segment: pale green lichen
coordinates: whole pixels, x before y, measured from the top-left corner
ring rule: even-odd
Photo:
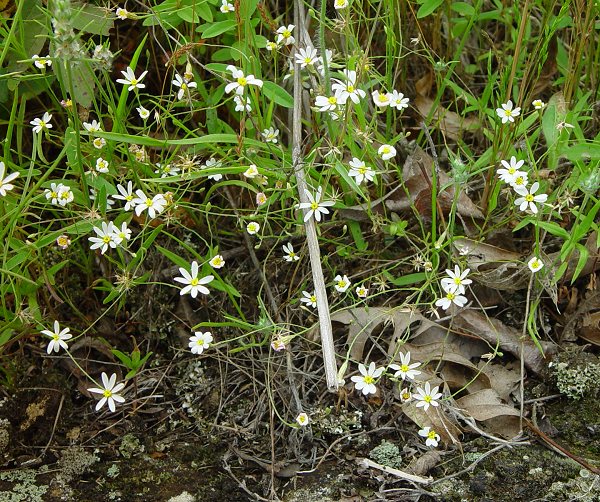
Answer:
[[[579,400],[585,396],[593,398],[597,396],[600,390],[600,364],[597,358],[591,354],[572,351],[558,355],[550,365],[550,369],[555,379],[557,387],[561,393],[574,400]]]
[[[119,476],[120,472],[119,466],[116,464],[112,464],[107,470],[107,476],[112,479],[113,479]]]
[[[0,472],[0,480],[3,486],[6,482],[11,485],[8,491],[0,491],[0,501],[5,502],[44,502],[44,496],[48,490],[48,485],[36,485],[36,474],[34,470],[30,469],[21,469],[13,471]]]
[[[145,447],[141,443],[139,439],[132,434],[126,434],[122,439],[121,443],[118,449],[120,454],[125,458],[129,459],[137,453],[141,453],[145,451]]]
[[[383,440],[381,444],[371,450],[369,456],[371,459],[380,464],[394,468],[399,468],[402,464],[402,460],[398,446],[390,442]]]
[[[61,470],[60,477],[60,481],[65,484],[87,472],[91,466],[100,460],[99,457],[79,446],[73,446],[64,451],[58,463],[58,466]]]

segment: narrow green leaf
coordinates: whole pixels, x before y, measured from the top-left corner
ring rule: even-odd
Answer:
[[[266,97],[273,100],[278,104],[284,107],[289,108],[293,108],[293,99],[291,95],[284,89],[278,85],[272,82],[266,81],[263,84],[263,92]]]

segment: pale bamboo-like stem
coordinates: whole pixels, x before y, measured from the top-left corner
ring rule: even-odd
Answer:
[[[338,390],[337,368],[330,315],[327,295],[321,263],[319,246],[315,220],[312,216],[305,224],[306,236],[310,259],[315,294],[317,299],[320,333],[326,379],[328,390],[334,392]],[[293,171],[296,177],[299,196],[301,203],[309,202],[306,194],[307,186],[301,149],[302,145],[302,98],[301,71],[299,65],[294,62],[295,67],[293,85],[294,104],[292,122],[292,157]],[[300,0],[295,0],[294,9],[295,25],[300,33],[304,31],[304,18],[300,13]],[[294,58],[296,48],[295,46],[291,57]],[[321,53],[324,54],[325,48],[321,47]]]

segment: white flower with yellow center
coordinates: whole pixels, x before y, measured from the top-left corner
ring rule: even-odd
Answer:
[[[374,102],[375,105],[381,108],[383,108],[389,105],[390,105],[390,94],[388,93],[381,93],[377,90],[375,90],[372,94],[372,98]]]
[[[346,104],[348,98],[356,104],[358,104],[362,98],[366,97],[366,92],[356,87],[357,73],[353,70],[343,70],[345,78],[345,82],[333,78],[334,82],[331,87],[338,99],[339,104]]]
[[[515,181],[516,178],[524,173],[524,171],[520,171],[521,167],[523,167],[525,160],[519,160],[518,162],[515,156],[511,156],[510,161],[502,160],[501,161],[503,168],[498,169],[497,173],[498,173],[500,180],[506,183],[511,184]]]
[[[149,71],[145,71],[138,77],[136,77],[134,72],[131,67],[127,67],[126,71],[121,71],[124,78],[115,80],[117,82],[128,86],[128,91],[145,88],[145,84],[140,83]]]
[[[334,8],[337,10],[343,9],[348,7],[349,3],[349,0],[334,0]]]
[[[528,262],[528,266],[532,273],[536,273],[537,272],[543,268],[544,264],[538,257],[534,256]]]
[[[346,275],[340,276],[342,275],[337,275],[334,279],[335,284],[335,288],[338,292],[342,293],[346,292],[349,287],[350,287],[351,283],[347,276]]]
[[[535,109],[539,110],[543,109],[546,105],[541,99],[537,99],[532,102],[532,104]]]
[[[310,307],[315,308],[317,307],[317,298],[315,294],[315,292],[310,293],[307,291],[302,291],[302,295],[304,295],[300,298],[300,302],[305,304]]]
[[[300,258],[295,252],[291,243],[288,243],[283,245],[284,256],[284,260],[288,262],[291,262],[298,261]]]
[[[355,179],[357,184],[360,185],[365,180],[369,182],[373,181],[375,174],[374,170],[369,166],[366,165],[365,162],[355,157],[348,164],[352,167],[347,174]]]
[[[309,418],[307,414],[303,412],[296,417],[296,421],[301,427],[305,427],[309,422]]]
[[[441,279],[441,285],[445,292],[451,292],[460,295],[465,293],[465,286],[472,283],[472,279],[467,279],[470,269],[468,268],[461,272],[459,265],[455,265],[454,272],[446,268],[446,273],[448,277]]]
[[[446,292],[446,295],[435,302],[436,306],[441,307],[446,311],[453,303],[459,307],[463,307],[467,302],[467,298],[459,294],[452,292]]]
[[[243,95],[246,85],[254,85],[258,87],[262,87],[263,81],[256,78],[252,74],[245,76],[244,72],[232,65],[227,65],[226,70],[230,72],[234,81],[227,84],[225,88],[225,92],[229,94],[233,91],[238,95]]]
[[[393,146],[386,144],[384,144],[379,147],[378,151],[378,155],[383,159],[381,160],[388,160],[394,158],[396,155],[396,150]]]
[[[53,116],[46,111],[42,117],[43,118],[36,118],[29,123],[34,126],[32,131],[35,133],[40,133],[43,131],[47,131],[53,127],[50,121]]]
[[[440,436],[434,430],[429,427],[425,427],[417,432],[418,434],[426,439],[425,446],[437,447],[440,440]]]
[[[95,171],[101,173],[105,173],[109,172],[109,162],[108,162],[101,157],[96,160]]]
[[[403,93],[393,90],[389,97],[390,99],[390,106],[395,108],[400,111],[409,107],[409,98],[405,97]]]
[[[189,273],[185,268],[180,267],[179,270],[181,277],[175,277],[174,280],[175,281],[185,285],[180,291],[180,295],[184,295],[188,293],[195,299],[199,293],[206,295],[210,293],[209,289],[204,286],[214,280],[214,276],[210,275],[200,278],[198,277],[199,271],[199,265],[195,260],[191,264],[191,268]]]
[[[33,60],[35,66],[40,69],[44,69],[51,66],[52,62],[49,58],[45,57],[41,57],[37,54],[32,56],[32,60]]]
[[[538,182],[534,182],[529,190],[524,186],[513,186],[516,193],[522,196],[514,201],[515,205],[519,206],[520,211],[525,211],[529,208],[533,214],[537,214],[538,212],[537,203],[544,204],[548,198],[547,194],[541,194],[535,195],[540,186]]]
[[[179,88],[177,95],[177,100],[181,100],[187,95],[189,97],[190,89],[197,88],[197,82],[189,81],[185,79],[180,75],[176,73],[175,78],[172,82],[172,86],[173,85]]]
[[[92,142],[94,147],[97,149],[102,149],[106,144],[106,140],[103,138],[94,138],[93,142]]]
[[[384,371],[383,367],[376,368],[375,362],[371,362],[368,369],[362,363],[358,365],[361,376],[352,376],[351,379],[354,383],[355,389],[361,391],[363,395],[375,394],[377,390],[375,383],[377,379],[381,376]]]
[[[414,368],[420,367],[420,363],[410,363],[411,355],[409,350],[406,354],[401,353],[399,354],[400,360],[400,365],[395,364],[391,364],[390,368],[395,371],[394,378],[400,378],[403,380],[412,380],[418,375],[422,373]]]
[[[15,172],[5,176],[5,171],[6,167],[4,162],[0,161],[0,196],[6,196],[7,192],[14,189],[14,185],[11,182],[15,180],[20,174],[19,172]]]
[[[514,105],[510,99],[507,102],[501,105],[501,107],[496,109],[496,113],[501,120],[503,124],[509,122],[513,123],[516,117],[520,115],[521,107],[513,108]]]
[[[296,64],[299,64],[302,70],[308,66],[312,67],[318,61],[317,50],[313,47],[309,46],[305,48],[301,48],[296,52],[295,56],[295,60]]]
[[[189,347],[192,353],[199,355],[205,350],[209,348],[210,344],[213,340],[213,335],[209,331],[205,332],[194,332],[194,335],[189,338]]]
[[[110,379],[104,371],[101,375],[103,386],[102,388],[91,388],[87,389],[89,392],[101,394],[102,397],[95,407],[96,412],[99,410],[107,403],[111,412],[115,412],[115,403],[122,403],[126,401],[122,396],[118,394],[125,386],[125,383],[116,384],[117,375],[112,373]]]
[[[255,222],[251,222],[247,224],[246,229],[247,233],[250,235],[254,235],[258,233],[260,229],[260,227],[259,223]]]
[[[47,353],[49,354],[54,351],[55,352],[59,352],[60,348],[67,350],[68,348],[66,341],[72,338],[73,334],[70,334],[70,328],[66,327],[61,330],[60,328],[59,321],[55,320],[54,323],[54,331],[46,330],[42,330],[41,333],[51,338],[51,340],[48,344],[47,349]]]
[[[110,222],[102,222],[100,227],[92,227],[97,236],[88,237],[88,240],[92,243],[90,247],[91,250],[100,249],[102,255],[110,248],[114,249],[121,243],[122,239],[118,234],[118,229],[111,220]]]
[[[279,44],[287,45],[291,45],[295,42],[295,38],[292,36],[292,32],[296,26],[292,25],[279,27],[276,32],[277,36],[275,41]]]
[[[268,129],[264,129],[262,133],[262,135],[265,140],[265,142],[269,143],[270,142],[276,144],[278,141],[279,131],[280,133],[279,129],[275,129],[274,127],[269,127]]]
[[[304,222],[307,222],[313,215],[317,222],[321,221],[321,215],[329,214],[327,207],[333,206],[336,202],[332,201],[321,201],[322,195],[322,187],[319,187],[315,195],[314,195],[305,188],[305,193],[309,201],[298,204],[298,208],[307,210],[304,217]]]
[[[439,386],[436,386],[432,389],[429,382],[425,382],[424,389],[420,387],[417,387],[417,394],[413,397],[418,401],[416,404],[417,407],[423,407],[424,411],[428,410],[429,406],[438,407],[439,405],[438,400],[442,397],[442,393],[438,392],[439,390]]]
[[[367,298],[369,290],[366,287],[362,286],[358,286],[355,290],[357,296],[362,299]]]
[[[234,5],[226,0],[222,0],[222,4],[220,7],[220,11],[223,13],[227,13],[234,12],[235,10]]]
[[[209,262],[210,266],[215,269],[219,269],[223,267],[225,265],[225,261],[222,255],[218,254],[217,253]]]
[[[133,193],[133,186],[131,181],[128,181],[126,188],[119,184],[117,185],[117,189],[120,194],[112,195],[112,198],[125,201],[125,205],[124,210],[127,211],[134,209],[135,205],[134,201],[136,197]]]
[[[135,207],[136,216],[140,216],[142,212],[147,210],[149,217],[153,219],[158,214],[162,213],[167,205],[167,201],[163,194],[157,194],[152,197],[147,196],[142,190],[139,189],[135,191],[137,196],[132,202]]]

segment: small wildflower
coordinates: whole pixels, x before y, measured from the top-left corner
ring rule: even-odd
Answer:
[[[64,250],[68,248],[70,246],[71,242],[70,238],[67,235],[63,234],[56,238],[56,245],[60,248]]]
[[[400,401],[403,403],[408,402],[412,399],[412,395],[408,388],[402,388],[400,391]]]
[[[117,7],[115,13],[117,18],[121,20],[125,20],[130,16],[129,12],[125,9],[120,7]]]
[[[517,176],[524,172],[519,169],[524,165],[525,160],[519,160],[518,162],[515,156],[511,156],[509,163],[505,160],[501,160],[502,168],[497,171],[498,174],[501,181],[506,182],[504,183],[512,184]]]
[[[461,272],[459,265],[455,265],[454,272],[446,268],[446,273],[448,277],[441,279],[441,285],[445,292],[451,292],[460,295],[465,293],[465,286],[472,283],[472,279],[467,279],[470,269],[468,268]]]
[[[208,332],[194,332],[194,335],[189,338],[189,347],[193,354],[201,355],[204,350],[209,348],[210,344],[213,341],[213,337],[211,333],[207,331]]]
[[[367,298],[369,290],[366,287],[362,286],[357,286],[355,290],[357,296],[362,299]]]
[[[43,131],[47,131],[53,127],[50,122],[52,115],[47,112],[45,112],[42,118],[36,118],[29,123],[34,126],[32,131],[35,133],[40,133]]]
[[[347,276],[345,275],[342,277],[341,275],[337,275],[334,279],[335,283],[335,288],[338,292],[342,293],[346,292],[349,287],[350,287],[351,283]]]
[[[278,142],[279,130],[272,127],[267,128],[269,129],[264,129],[262,133],[262,135],[266,142],[276,143]]]
[[[439,404],[437,401],[442,397],[442,393],[439,392],[439,386],[436,386],[432,389],[429,382],[425,382],[424,389],[420,387],[417,387],[417,394],[413,397],[418,401],[416,405],[418,407],[423,407],[426,412],[430,405],[438,408]]]
[[[237,96],[234,96],[234,101],[236,105],[235,107],[235,111],[242,112],[242,111],[251,112],[252,110],[250,99],[248,96],[244,97],[239,95],[235,95]]]
[[[513,123],[515,121],[515,117],[519,116],[521,108],[519,107],[513,109],[513,104],[511,100],[508,100],[507,103],[502,104],[501,107],[496,109],[496,113],[501,120],[503,124],[509,122]]]
[[[343,9],[348,7],[349,3],[349,0],[334,0],[334,8],[337,10]]]
[[[122,243],[131,239],[132,234],[132,230],[128,228],[127,222],[123,222],[120,228],[115,225],[114,232],[116,236],[120,239],[120,243]]]
[[[102,149],[106,144],[106,140],[103,138],[94,138],[93,142],[92,142],[94,147],[97,149]]]
[[[293,245],[290,243],[288,243],[283,245],[284,256],[284,260],[288,262],[292,262],[297,261],[301,258],[294,252]]]
[[[374,102],[374,104],[380,108],[383,108],[389,105],[390,105],[390,94],[388,93],[381,93],[377,90],[373,92],[372,93],[372,98]]]
[[[348,98],[357,105],[366,95],[366,92],[356,87],[357,72],[353,70],[343,70],[346,82],[342,82],[336,79],[333,79],[334,83],[331,87],[335,93],[339,104],[346,104]]]
[[[255,164],[251,164],[248,168],[243,174],[244,177],[250,178],[254,178],[259,175],[259,172],[257,167]]]
[[[422,437],[426,438],[426,443],[425,441],[426,446],[437,447],[439,442],[441,438],[434,430],[429,427],[425,427],[417,432]]]
[[[72,109],[73,104],[71,99],[65,99],[67,100],[62,99],[60,103],[63,108],[70,110]]]
[[[277,43],[272,41],[267,41],[265,47],[268,51],[273,51],[277,50],[279,46],[278,45]]]
[[[298,65],[299,63],[301,70],[308,66],[312,67],[318,61],[317,52],[315,48],[309,46],[305,48],[300,48],[295,55],[295,60]]]
[[[236,11],[235,10],[234,5],[226,0],[222,0],[222,4],[220,8],[220,11],[223,13],[227,13]]]
[[[141,106],[140,107],[136,107],[137,113],[138,111],[139,117],[143,120],[144,120],[148,119],[150,115],[150,111],[145,108]]]
[[[403,93],[393,90],[389,97],[390,101],[390,106],[395,108],[400,111],[404,109],[408,108],[409,98],[405,97]]]
[[[369,182],[373,181],[375,175],[374,171],[371,167],[366,165],[364,161],[357,159],[359,158],[354,157],[349,163],[351,167],[348,173],[348,175],[355,178],[357,184],[359,185],[365,180]]]
[[[384,144],[379,147],[378,152],[378,153],[383,160],[388,160],[395,157],[396,155],[396,150],[393,146],[386,144]]]
[[[191,271],[189,272],[180,266],[179,271],[182,277],[175,277],[174,280],[184,285],[180,292],[180,296],[189,293],[194,298],[196,298],[198,293],[207,295],[211,292],[203,285],[210,283],[214,278],[214,276],[210,275],[198,279],[199,267],[198,262],[194,261],[191,264]]]
[[[232,65],[228,65],[226,69],[227,71],[231,72],[234,81],[227,84],[224,91],[228,94],[235,90],[237,95],[243,95],[246,85],[254,85],[258,87],[262,87],[263,81],[258,79],[253,75],[245,76],[243,71],[239,69]]]
[[[101,173],[105,173],[109,172],[109,163],[101,157],[96,160],[95,169],[95,171]]]
[[[256,195],[256,201],[257,205],[261,206],[267,202],[267,197],[265,193],[263,192],[258,192]]]
[[[5,176],[6,167],[4,162],[0,160],[0,196],[6,196],[7,192],[14,189],[14,185],[11,182],[17,178],[20,174],[19,172],[15,172]]]
[[[124,210],[127,211],[131,210],[135,208],[135,202],[134,204],[135,196],[133,193],[133,186],[131,181],[128,181],[126,188],[119,184],[117,185],[117,189],[120,194],[112,195],[112,198],[125,201],[125,205]]]
[[[254,235],[258,233],[260,229],[260,227],[259,223],[255,222],[251,222],[247,224],[246,229],[249,235]]]
[[[91,388],[87,389],[89,392],[101,394],[103,398],[96,404],[95,410],[98,411],[107,403],[111,412],[115,412],[115,402],[120,403],[126,402],[122,396],[118,394],[125,386],[125,383],[120,383],[115,385],[117,376],[115,373],[111,375],[110,380],[106,373],[102,372],[101,376],[103,385],[103,388]]]
[[[296,421],[301,427],[305,427],[309,422],[309,418],[307,414],[303,412],[296,417]]]
[[[338,95],[329,96],[329,97],[321,95],[316,97],[315,101],[315,105],[319,110],[321,112],[331,112],[335,111],[338,107],[338,100]]]
[[[539,190],[539,182],[534,182],[529,190],[525,187],[515,187],[514,190],[521,196],[515,200],[515,205],[519,206],[520,211],[526,211],[528,206],[532,213],[537,214],[538,210],[536,203],[542,204],[546,202],[548,196],[544,194],[533,195]]]
[[[401,353],[399,354],[400,360],[400,365],[395,364],[391,364],[389,367],[395,371],[394,378],[400,378],[403,380],[413,380],[417,375],[421,374],[421,371],[414,369],[420,366],[420,363],[416,362],[411,364],[410,362],[411,356],[409,350],[406,354]]]
[[[543,109],[546,105],[541,99],[537,99],[532,102],[532,104],[535,109],[539,110]]]
[[[527,172],[522,171],[518,171],[510,184],[513,189],[517,189],[515,188],[520,187],[526,188],[528,181],[528,176]]]
[[[43,69],[52,65],[52,61],[47,57],[41,57],[37,54],[32,56],[32,60],[33,60],[35,66],[40,69]]]
[[[538,257],[534,256],[528,262],[528,266],[532,273],[535,273],[542,269],[544,265],[543,263]]]
[[[135,89],[140,89],[145,88],[145,84],[142,84],[141,81],[149,71],[145,71],[138,77],[136,77],[134,71],[129,67],[127,67],[126,71],[121,71],[124,78],[115,80],[117,82],[128,86],[128,91],[131,91]]]
[[[91,133],[99,132],[102,131],[102,128],[97,120],[93,119],[91,123],[85,122],[82,123],[83,126],[85,130]]]
[[[150,218],[155,218],[157,214],[162,213],[168,203],[163,194],[157,194],[151,198],[145,194],[142,190],[139,189],[135,191],[137,196],[132,202],[135,207],[136,216],[140,216],[143,211],[147,210]]]
[[[274,351],[279,352],[283,350],[285,350],[286,346],[285,341],[279,337],[273,339],[271,343],[271,347]]]
[[[209,262],[210,266],[216,269],[220,269],[221,268],[225,265],[225,261],[222,255],[218,254],[217,253]]]
[[[72,338],[73,334],[70,334],[70,328],[66,327],[67,328],[60,329],[59,321],[55,320],[54,323],[54,331],[46,330],[42,330],[41,333],[51,338],[51,341],[48,343],[47,352],[49,354],[54,351],[58,353],[61,347],[62,348],[67,351],[68,347],[66,341]]]
[[[197,82],[189,81],[183,78],[178,74],[176,74],[174,79],[171,84],[179,88],[177,95],[177,100],[182,100],[187,92],[188,96],[191,88],[197,88]]]
[[[214,158],[215,157],[212,157],[208,160],[207,160],[204,166],[201,167],[205,168],[217,168],[221,167],[222,163]],[[217,181],[221,180],[224,176],[220,173],[216,172],[216,173],[208,175],[208,179],[214,180]]]
[[[277,36],[276,40],[277,44],[290,45],[294,44],[295,40],[296,39],[292,36],[292,32],[296,26],[292,25],[279,27],[276,32]]]
[[[446,292],[446,295],[435,302],[436,306],[441,307],[446,311],[453,303],[459,307],[463,307],[467,302],[467,298],[459,294],[452,292]]]
[[[112,221],[110,222],[101,222],[101,228],[97,227],[92,227],[97,236],[88,237],[88,239],[91,243],[90,250],[101,248],[101,254],[103,254],[110,248],[114,249],[119,245],[122,240],[120,236],[117,233],[118,230]]]
[[[321,221],[321,215],[329,214],[327,207],[333,206],[336,202],[332,201],[321,201],[322,193],[322,187],[319,187],[314,197],[306,188],[305,193],[310,202],[301,203],[297,206],[301,209],[308,209],[304,217],[304,222],[307,222],[314,214],[314,217],[317,222]]]
[[[317,299],[315,293],[310,293],[307,291],[302,291],[302,295],[303,295],[300,299],[301,303],[305,303],[307,306],[311,306],[312,308],[316,308],[317,306]]]
[[[558,131],[562,131],[564,129],[574,129],[575,126],[571,124],[564,121],[560,121],[556,126],[556,128]]]
[[[351,379],[354,383],[355,389],[361,391],[363,395],[375,394],[377,390],[375,383],[376,379],[380,377],[384,371],[383,367],[376,368],[375,363],[371,362],[368,369],[362,363],[358,365],[361,376],[352,376]]]

